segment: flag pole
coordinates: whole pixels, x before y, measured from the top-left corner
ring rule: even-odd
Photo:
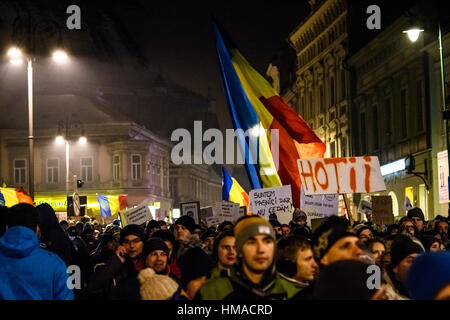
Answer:
[[[347,194],[341,194],[343,197],[345,205],[347,212],[348,218],[350,222],[350,225],[353,226],[354,220],[353,222],[353,217],[351,211]]]

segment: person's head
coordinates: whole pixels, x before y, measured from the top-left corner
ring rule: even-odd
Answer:
[[[407,234],[397,234],[394,238],[390,248],[391,258],[391,262],[389,268],[394,274],[396,279],[404,284],[405,277],[412,263],[416,257],[424,252],[423,246],[418,239],[414,238]]]
[[[386,248],[384,243],[383,240],[377,238],[373,238],[366,241],[365,244],[366,247],[369,252],[373,257],[378,265],[381,265],[381,260],[384,255],[386,251]]]
[[[235,264],[237,257],[235,245],[235,240],[236,240],[234,236],[233,231],[228,230],[221,233],[214,239],[213,251],[213,260],[217,262],[219,269],[229,269]]]
[[[143,244],[146,239],[144,230],[140,226],[133,224],[131,224],[122,229],[120,233],[120,243],[126,250],[126,252],[131,259],[134,260],[139,259],[142,253]]]
[[[224,221],[218,225],[217,230],[218,232],[222,232],[228,230],[233,230],[233,223],[229,221]]]
[[[287,236],[289,235],[291,231],[291,227],[287,224],[282,224],[282,230],[283,236]]]
[[[212,265],[211,261],[208,255],[204,250],[199,247],[195,247],[186,251],[180,258],[179,265],[181,272],[181,278],[180,280],[182,288],[184,289],[189,298],[193,299],[198,291],[203,285],[206,281],[206,278],[211,269]]]
[[[208,249],[211,253],[213,251],[214,241],[214,240],[216,236],[217,235],[215,231],[209,230],[208,230],[202,234],[201,239],[201,240],[203,243]]]
[[[234,227],[234,232],[236,240],[235,244],[238,257],[238,261],[243,271],[250,280],[259,278],[259,282],[264,272],[273,266],[274,260],[276,235],[270,223],[260,216],[247,216],[239,219]]]
[[[277,244],[276,263],[277,270],[287,276],[301,282],[305,282],[314,280],[314,276],[318,267],[318,266],[314,259],[310,241],[304,237],[296,235],[290,235],[279,240]]]
[[[193,235],[194,234],[195,234],[200,238],[204,231],[204,230],[201,225],[197,224],[195,224],[194,229]]]
[[[194,234],[195,228],[195,223],[194,219],[189,216],[184,215],[186,216],[182,216],[175,221],[174,230],[174,232],[175,240],[179,242],[184,242],[188,241],[192,234]]]
[[[158,230],[160,230],[160,226],[158,222],[155,220],[150,220],[147,224],[145,231],[146,235],[146,238],[149,239],[152,235],[152,234]]]
[[[69,224],[66,220],[62,220],[61,222],[60,220],[60,225],[61,227],[64,231],[65,232],[67,233],[67,229],[69,228]]]
[[[113,235],[109,233],[103,233],[105,234],[101,235],[101,239],[100,242],[103,249],[109,252],[114,252],[117,250],[119,243],[114,235]]]
[[[39,216],[38,212],[35,207],[29,204],[25,203],[19,203],[10,208],[9,209],[7,217],[7,224],[9,228],[16,226],[21,226],[26,227],[30,229],[38,234],[40,233],[38,225],[39,221]]]
[[[170,277],[166,275],[162,275],[158,274],[151,268],[145,268],[138,273],[138,278],[140,285],[140,293],[142,300],[170,300],[175,293],[178,289],[178,283]]]
[[[166,222],[163,220],[158,220],[158,224],[159,224],[161,230],[168,230],[168,228]]]
[[[406,276],[406,286],[410,294],[411,299],[416,300],[450,300],[450,253],[446,251],[441,252],[430,252],[417,257],[412,263]]]
[[[82,222],[77,222],[75,226],[77,233],[78,236],[81,236],[82,233],[84,228],[84,223]]]
[[[352,260],[342,260],[332,263],[321,270],[320,275],[314,289],[313,295],[315,299],[320,300],[372,300],[378,289],[367,285],[370,281],[369,277],[371,277],[373,273],[367,271],[370,265],[360,261],[351,259]]]
[[[445,243],[447,241],[448,237],[448,221],[444,219],[440,219],[442,220],[438,220],[435,225],[435,230],[436,230],[440,233],[442,241]]]
[[[357,259],[361,256],[362,252],[359,246],[359,238],[352,232],[347,219],[336,216],[331,216],[324,221],[315,231],[313,235],[313,250],[315,259],[323,266],[325,266],[340,260]]]
[[[169,255],[168,253],[169,260],[171,259],[173,250],[174,247],[176,242],[174,237],[173,233],[168,230],[159,230],[155,232],[152,237],[156,237],[162,239],[168,248],[169,250]]]
[[[168,262],[169,250],[167,246],[163,240],[159,238],[154,237],[146,241],[143,247],[142,254],[143,259],[145,267],[152,268],[158,274],[165,274],[167,269]]]
[[[419,232],[421,232],[424,228],[424,222],[425,220],[424,215],[421,209],[419,208],[413,208],[408,211],[407,217],[411,219],[416,226]]]
[[[428,232],[420,238],[421,241],[424,247],[427,252],[430,251],[434,252],[438,251],[445,250],[445,247],[442,242],[440,238],[432,234],[433,232]]]
[[[281,223],[277,220],[269,220],[275,232],[277,239],[278,239],[283,236],[282,226]]]
[[[399,229],[397,224],[392,224],[388,226],[386,232],[388,236],[394,235],[398,233]]]
[[[292,222],[296,225],[302,227],[306,225],[307,221],[307,216],[305,212],[297,208],[296,208],[293,213],[293,215]]]
[[[373,239],[373,233],[370,227],[364,224],[360,224],[354,228],[356,234],[360,240],[361,242],[365,242],[371,239]]]
[[[415,236],[417,233],[417,228],[413,221],[409,218],[407,217],[403,217],[399,222],[399,233],[404,234],[410,234],[411,236]]]

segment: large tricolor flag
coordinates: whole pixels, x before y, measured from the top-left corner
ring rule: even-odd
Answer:
[[[215,23],[216,48],[224,87],[231,117],[235,130],[241,129],[250,133],[246,138],[241,136],[238,140],[242,151],[246,156],[245,160],[247,173],[252,187],[254,189],[284,185],[291,185],[294,205],[299,208],[300,200],[300,187],[301,183],[296,160],[300,158],[319,158],[324,156],[325,150],[325,145],[303,119],[287,104],[282,99],[272,87],[247,61],[232,42]],[[271,138],[278,142],[278,150],[271,150]],[[278,134],[272,138],[271,129],[278,129]]]
[[[97,195],[97,197],[100,207],[101,216],[105,218],[113,215],[119,213],[119,211],[125,209],[127,206],[126,197],[127,195],[112,196],[102,195]]]
[[[245,191],[240,185],[235,178],[233,178],[225,167],[222,167],[222,200],[238,203],[242,206],[248,207],[249,201],[249,196]]]
[[[0,206],[12,207],[13,206],[19,203],[27,203],[33,205],[33,200],[23,188],[17,188],[19,189],[11,188],[0,188]]]

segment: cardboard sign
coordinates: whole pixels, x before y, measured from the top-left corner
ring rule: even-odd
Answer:
[[[449,201],[448,178],[449,174],[448,161],[448,155],[447,150],[437,153],[438,167],[438,171],[439,193],[439,203],[448,203]]]
[[[317,194],[336,194],[359,193],[368,193],[386,190],[385,182],[381,174],[378,157],[365,156],[364,157],[328,158],[306,159],[298,159],[297,161],[302,185],[306,195]]]
[[[220,202],[216,202],[215,206],[214,207],[214,216],[218,218],[220,222],[227,221],[233,222],[239,218],[239,213],[240,207],[239,203],[230,202],[226,201],[222,201]]]
[[[180,203],[181,211],[181,216],[185,215],[189,216],[194,219],[196,224],[199,224],[200,220],[200,203],[198,201],[194,202]]]
[[[305,195],[301,187],[300,209],[306,213],[307,217],[307,225],[312,227],[312,220],[317,219],[326,218],[333,215],[338,215],[339,203],[339,195],[335,194],[328,195]]]
[[[210,226],[208,223],[209,220],[211,220],[211,218],[215,218],[214,215],[213,207],[211,206],[207,207],[205,207],[200,209],[200,222],[210,227]]]
[[[133,224],[141,225],[153,219],[153,217],[150,210],[147,205],[140,205],[136,207],[128,210],[124,213],[124,216],[126,220],[126,225]]]
[[[372,196],[371,198],[373,214],[373,222],[377,225],[381,226],[384,224],[394,224],[394,218],[392,206],[392,200],[391,196]]]
[[[290,185],[284,186],[251,190],[249,195],[250,203],[249,209],[252,214],[263,216],[265,219],[269,219],[270,214],[276,214],[280,223],[283,224],[287,224],[292,218],[292,214],[293,210],[292,205],[292,194]]]

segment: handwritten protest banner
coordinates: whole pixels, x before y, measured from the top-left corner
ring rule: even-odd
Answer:
[[[139,225],[144,224],[144,223],[153,219],[152,213],[147,205],[141,205],[134,208],[127,210],[124,214],[124,216],[126,220],[126,224],[135,224]]]
[[[278,221],[283,224],[288,223],[292,218],[292,194],[290,185],[286,185],[286,186],[258,189],[251,190],[249,196],[250,202],[249,211],[253,214],[262,216],[267,219],[269,219],[270,214],[274,213],[278,216]]]
[[[386,190],[385,182],[381,174],[378,157],[365,156],[364,157],[328,158],[306,159],[299,159],[297,160],[302,186],[304,186],[304,192],[306,195],[317,194],[335,194],[358,193],[368,193]]]
[[[233,222],[239,218],[239,213],[240,207],[239,203],[230,202],[226,201],[219,201],[221,202],[216,202],[214,208],[214,216],[218,218],[220,222],[227,221]]]
[[[339,195],[335,194],[313,195],[305,195],[302,186],[301,190],[300,205],[300,209],[306,213],[307,217],[307,225],[312,227],[312,219],[318,219],[325,218],[334,215],[338,215],[339,205]]]

